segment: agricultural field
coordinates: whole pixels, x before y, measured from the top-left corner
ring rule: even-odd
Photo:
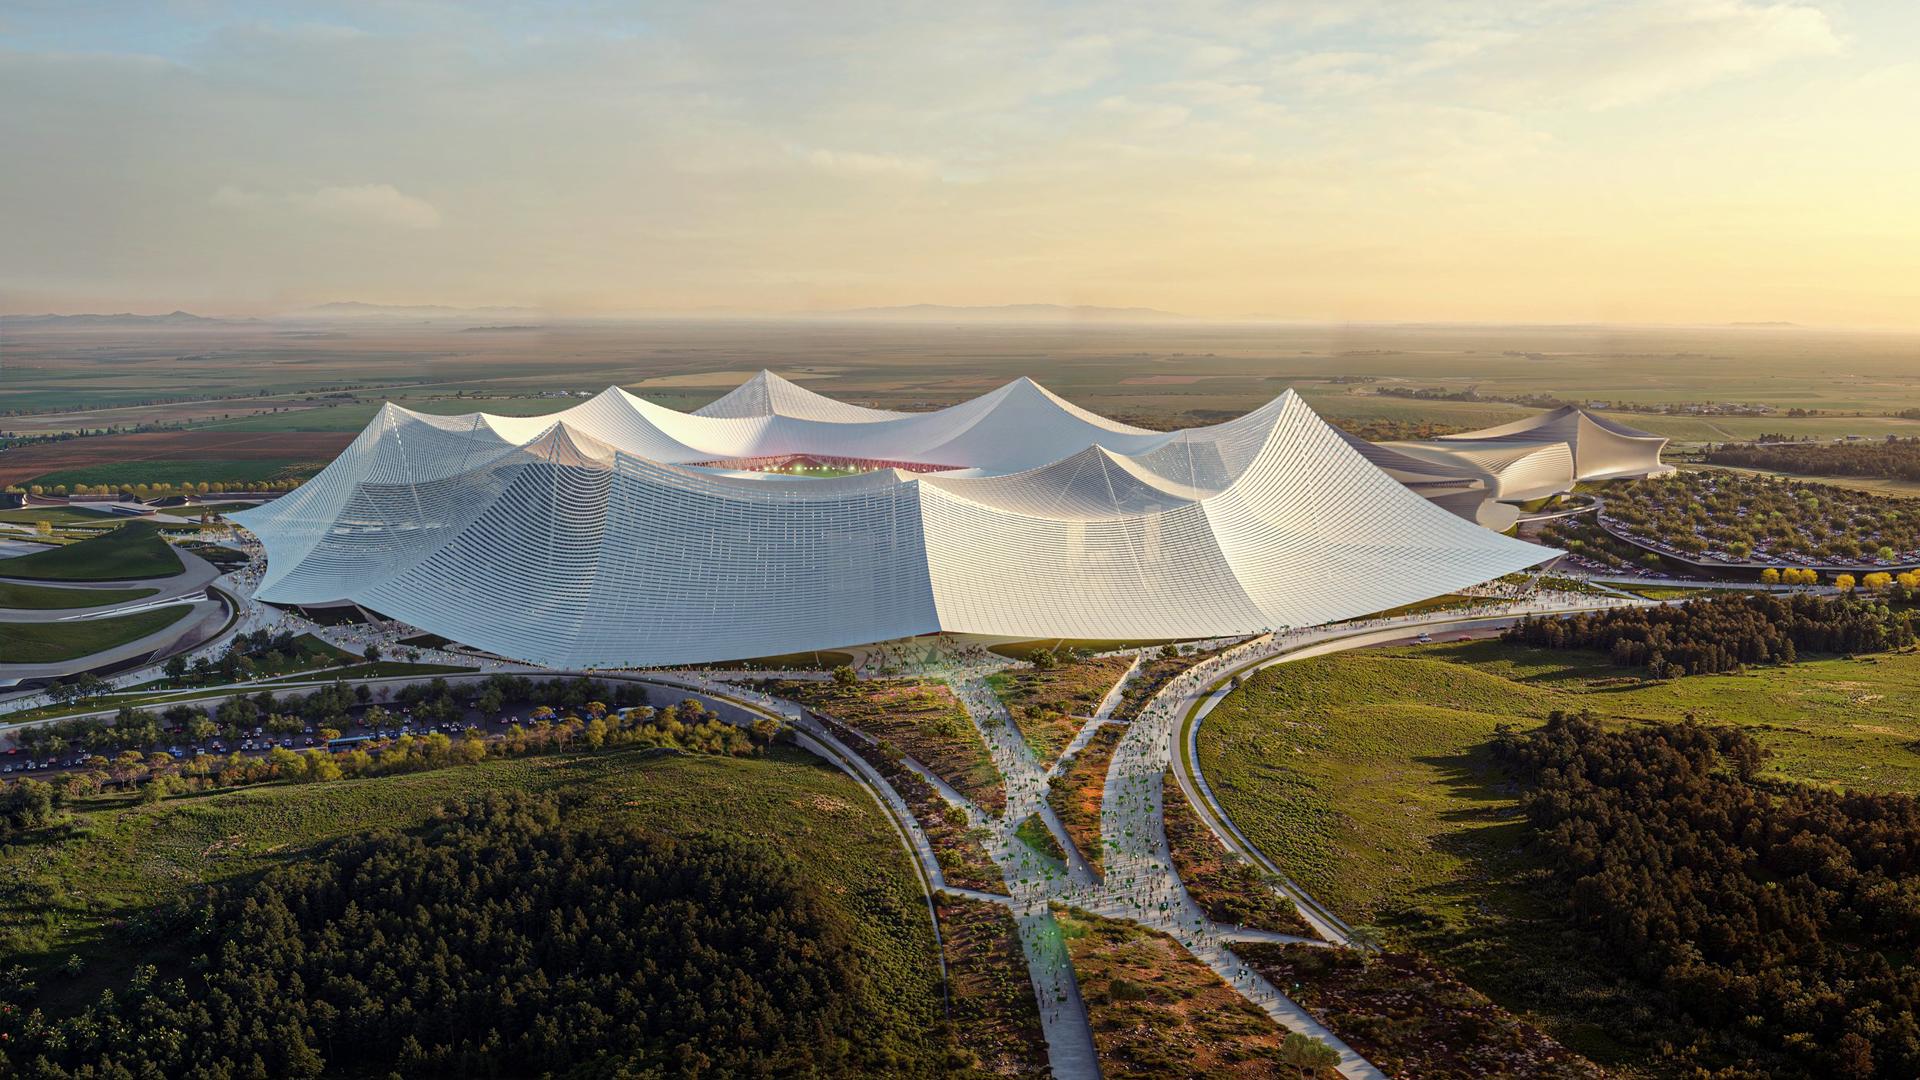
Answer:
[[[85,485],[90,486],[150,485],[187,482],[206,482],[224,487],[309,478],[325,467],[326,460],[304,460],[271,457],[245,460],[189,460],[133,461],[91,465],[48,472],[33,478],[32,482],[45,487]]]
[[[52,663],[80,658],[128,643],[158,632],[186,617],[193,610],[190,604],[151,609],[132,614],[84,620],[28,623],[0,621],[0,656],[6,663],[27,664]]]
[[[1807,481],[1892,498],[1920,498],[1920,481],[1899,479],[1823,474],[1808,474],[1715,464],[1710,466],[1692,465],[1681,466],[1684,471],[1711,471],[1767,478]]]
[[[1328,417],[1486,426],[1530,411],[1501,401],[1423,401],[1377,394],[1381,386],[1648,404],[1732,402],[1865,414],[1805,417],[1618,414],[1629,424],[1686,441],[1726,441],[1771,432],[1825,436],[1920,433],[1920,424],[1891,415],[1920,405],[1913,336],[1793,328],[1361,326],[1180,322],[1145,325],[963,325],[811,320],[781,322],[680,320],[549,322],[533,332],[480,334],[456,322],[426,325],[238,323],[191,329],[31,329],[8,332],[8,385],[0,391],[0,430],[27,433],[181,421],[233,432],[356,431],[383,398],[434,411],[471,411],[455,394],[484,395],[487,411],[542,413],[564,404],[541,393],[595,391],[616,383],[673,408],[697,407],[766,365],[836,397],[889,408],[944,406],[1026,374],[1087,409],[1165,424],[1208,423],[1245,411],[1291,385]]]
[[[243,481],[295,478],[318,471],[352,440],[347,433],[290,433],[237,435],[193,430],[105,435],[28,444],[0,451],[0,485],[113,484]]]
[[[806,754],[776,750],[759,759],[660,754],[642,750],[491,760],[434,771],[312,785],[278,784],[190,795],[145,805],[124,797],[84,797],[76,804],[72,824],[0,851],[0,960],[40,976],[43,1008],[64,1008],[126,981],[136,962],[174,962],[163,946],[130,947],[151,912],[206,883],[232,881],[297,862],[325,843],[375,830],[416,828],[448,800],[498,792],[529,792],[569,800],[579,815],[631,823],[666,837],[711,836],[749,846],[792,865],[801,882],[831,908],[858,946],[863,978],[854,989],[875,1044],[888,1046],[906,1075],[940,1076],[946,1051],[937,947],[917,879],[891,828],[860,787]]]
[[[1523,852],[1515,792],[1493,762],[1490,742],[1499,727],[1531,728],[1554,710],[1589,710],[1607,723],[1684,719],[1733,724],[1750,731],[1770,753],[1763,775],[1862,790],[1920,793],[1920,654],[1887,654],[1650,682],[1625,674],[1595,654],[1527,649],[1490,641],[1359,651],[1283,664],[1257,674],[1212,713],[1200,729],[1199,765],[1234,823],[1308,891],[1355,925],[1374,923],[1388,942],[1414,947],[1584,1055],[1637,1076],[1658,1051],[1636,1042],[1633,1017],[1647,1002],[1565,937],[1534,885],[1538,871]]]
[[[132,521],[108,532],[65,546],[8,559],[0,566],[6,577],[48,581],[127,581],[175,576],[183,571],[184,565],[153,523]]]

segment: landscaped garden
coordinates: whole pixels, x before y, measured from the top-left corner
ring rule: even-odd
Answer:
[[[1182,673],[1232,646],[1201,649],[1193,645],[1165,645],[1143,657],[1140,667],[1126,682],[1121,697],[1112,714],[1115,719],[1130,720],[1170,682]]]
[[[971,1059],[966,1063],[990,1077],[1049,1077],[1049,1060],[1037,1002],[1015,920],[1006,905],[942,892],[936,902],[952,1000],[953,1032],[960,1047]]]
[[[1067,860],[1067,855],[1039,813],[1035,813],[1022,820],[1016,828],[1015,835],[1029,849],[1051,861],[1063,863]]]
[[[943,683],[911,679],[834,681],[786,680],[759,684],[769,693],[796,701],[906,753],[983,809],[996,814],[1005,812],[1005,790],[982,737],[959,701]]]
[[[1679,556],[1788,566],[1810,564],[1871,567],[1920,561],[1920,500],[1897,499],[1829,485],[1717,471],[1697,471],[1606,486],[1599,524],[1638,543]],[[1545,543],[1583,540],[1577,524],[1551,524],[1540,531]]]
[[[1227,850],[1192,808],[1172,774],[1162,777],[1163,822],[1172,862],[1188,894],[1214,922],[1311,937],[1314,933],[1291,901],[1266,884],[1257,868]]]
[[[1044,766],[1051,766],[1131,664],[1131,657],[1061,658],[1055,652],[1037,653],[1031,667],[1007,669],[989,676],[987,680],[1008,711],[1036,759]]]
[[[1292,1036],[1170,937],[1140,925],[1057,905],[1053,910],[1070,955],[1090,1019],[1102,1074],[1110,1080],[1129,1078],[1218,1078],[1331,1077],[1337,1057],[1327,1045]]]
[[[954,886],[1002,894],[1007,892],[1001,873],[983,844],[990,834],[971,825],[964,809],[947,801],[933,785],[905,763],[902,753],[891,744],[879,742],[821,712],[822,721],[842,743],[868,763],[896,790],[927,837],[946,883]]]
[[[1096,730],[1088,742],[1063,765],[1049,787],[1047,799],[1070,839],[1096,873],[1103,871],[1105,849],[1101,823],[1104,788],[1112,758],[1127,729],[1120,724],[1106,723]]]

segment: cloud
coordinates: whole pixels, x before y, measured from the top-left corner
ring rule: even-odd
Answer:
[[[1797,59],[1834,55],[1844,44],[1824,11],[1804,3],[1737,0],[1639,0],[1633,3],[1596,6],[1506,37],[1501,43],[1454,58],[1473,93],[1491,103],[1522,107],[1572,107],[1598,111],[1641,104]]]
[[[934,177],[938,171],[937,163],[928,158],[856,151],[837,151],[825,149],[814,149],[803,155],[808,164],[820,171],[843,177],[894,177],[925,180]]]
[[[332,223],[404,229],[433,229],[441,224],[441,215],[435,206],[423,199],[405,194],[389,183],[322,187],[311,191],[272,195],[228,184],[219,186],[208,201],[218,209],[248,212],[282,208],[292,213]]]
[[[307,195],[296,197],[295,202],[316,216],[345,223],[369,223],[409,229],[428,229],[438,227],[442,221],[439,211],[428,201],[402,193],[390,184],[362,184],[364,185],[323,187]]]

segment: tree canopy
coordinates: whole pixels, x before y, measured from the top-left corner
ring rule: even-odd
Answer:
[[[152,934],[186,941],[186,973],[168,979],[148,966],[74,1015],[51,1017],[33,1007],[33,987],[15,983],[0,1014],[0,1073],[47,1077],[103,1076],[304,1077],[323,1075],[514,1076],[866,1075],[874,1072],[856,1003],[865,975],[844,916],[807,888],[781,857],[731,841],[666,839],[617,822],[576,820],[554,801],[516,794],[451,806],[417,833],[383,832],[345,840],[258,878],[219,886],[157,919]]]

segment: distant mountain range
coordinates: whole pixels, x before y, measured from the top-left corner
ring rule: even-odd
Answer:
[[[198,327],[215,326],[237,321],[251,322],[255,320],[233,320],[205,317],[178,310],[162,315],[143,315],[128,313],[106,314],[87,313],[77,314],[0,315],[0,319],[7,327],[16,329],[40,327],[56,329],[67,328],[113,328]]]
[[[354,318],[413,318],[417,319],[454,318],[466,319],[477,316],[538,314],[538,309],[523,307],[490,307],[464,308],[442,305],[391,305],[352,301],[323,303],[291,313],[287,317]]]
[[[1019,304],[988,306],[955,306],[935,304],[916,304],[903,306],[865,308],[815,313],[816,317],[916,321],[1017,322],[1067,322],[1088,321],[1133,322],[1187,321],[1189,316],[1145,307],[1119,308],[1081,305]]]

